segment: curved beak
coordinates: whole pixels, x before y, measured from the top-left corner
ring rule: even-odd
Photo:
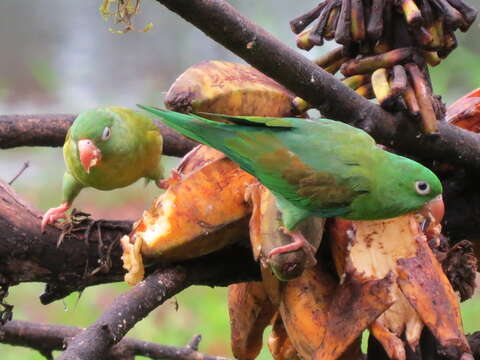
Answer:
[[[445,211],[444,203],[443,200],[442,195],[438,195],[438,196],[431,200],[430,202],[426,203],[422,209],[421,213],[424,215],[431,214],[431,215],[436,223],[440,223],[442,221]]]
[[[421,223],[420,227],[422,232],[424,232],[427,236],[431,238],[436,237],[440,234],[441,230],[440,224],[444,216],[445,210],[443,199],[441,194],[423,206],[418,212],[421,217]]]
[[[90,169],[95,166],[99,163],[102,157],[101,151],[96,146],[92,140],[88,139],[83,139],[78,141],[77,145],[78,147],[80,160],[82,165],[86,172],[86,173],[90,173]]]

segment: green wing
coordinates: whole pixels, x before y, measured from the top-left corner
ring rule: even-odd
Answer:
[[[328,120],[315,121],[293,118],[274,118],[230,116],[220,116],[239,125],[226,124],[208,120],[196,115],[184,114],[141,106],[140,107],[161,117],[164,122],[185,135],[219,150],[238,163],[240,167],[255,176],[268,188],[300,208],[306,209],[324,217],[341,215],[349,211],[349,205],[358,195],[368,192],[369,182],[362,172],[362,167],[343,149],[342,140],[347,146],[351,139],[341,139],[342,136],[357,138],[357,130],[347,125]],[[333,136],[336,140],[328,139]]]
[[[199,112],[195,114],[210,116],[233,122],[240,125],[251,126],[256,126],[265,127],[263,126],[272,127],[277,127],[290,128],[295,127],[295,123],[299,120],[296,118],[286,118],[270,117],[248,116],[235,116],[222,114],[218,114],[203,112]]]

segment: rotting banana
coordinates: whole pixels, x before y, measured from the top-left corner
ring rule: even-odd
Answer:
[[[126,278],[131,284],[141,280],[141,276],[135,274],[140,271],[134,259],[143,256],[163,262],[183,260],[200,256],[215,251],[237,240],[248,236],[247,225],[251,208],[244,198],[246,188],[256,180],[219,152],[207,147],[201,146],[194,149],[181,164],[178,170],[169,181],[169,187],[154,203],[150,210],[144,212],[143,216],[134,226],[134,230],[130,236],[125,236],[122,240],[124,258],[130,261],[124,265],[129,272]],[[141,244],[141,253],[138,253],[137,241]]]
[[[424,76],[418,66],[414,63],[405,64],[405,67],[409,74],[410,81],[415,92],[419,107],[422,121],[423,132],[428,134],[437,133],[438,127],[436,115],[433,107],[431,90]]]
[[[335,255],[334,259],[340,276],[344,273],[345,264],[350,263],[355,270],[373,278],[382,278],[389,273],[394,273],[395,283],[393,287],[394,304],[377,319],[370,327],[372,334],[380,341],[390,358],[402,360],[407,357],[401,336],[404,336],[408,345],[414,350],[418,344],[423,326],[427,326],[443,346],[454,346],[462,353],[468,353],[469,349],[462,328],[458,301],[448,280],[427,244],[426,236],[420,232],[419,223],[431,216],[430,226],[425,231],[428,236],[439,236],[440,218],[443,214],[443,202],[437,199],[428,205],[428,211],[421,214],[408,214],[392,219],[377,221],[349,221],[337,219],[331,231],[331,245]],[[432,288],[438,296],[432,297]]]
[[[232,351],[236,359],[249,360],[255,359],[261,350],[263,342],[263,334],[264,330],[271,322],[276,310],[270,301],[261,282],[249,282],[230,285],[228,288],[228,304],[230,320]]]
[[[261,184],[253,184],[248,189],[250,198],[253,205],[252,215],[250,221],[250,238],[255,259],[259,260],[264,267],[270,267],[274,274],[281,280],[287,280],[300,276],[306,267],[316,264],[315,254],[322,240],[324,224],[324,219],[316,217],[311,217],[307,219],[299,225],[299,231],[301,231],[309,242],[310,249],[299,249],[294,251],[277,254],[271,256],[270,254],[273,249],[291,244],[291,238],[278,229],[282,226],[281,214],[277,207],[276,200],[272,193]]]
[[[272,331],[269,337],[268,342],[268,346],[271,354],[274,360],[301,360],[297,352],[289,338],[281,318],[277,311],[277,313],[272,322]]]
[[[165,104],[168,109],[181,112],[205,112],[234,115],[273,116],[283,117],[296,116],[300,113],[294,106],[292,102],[295,97],[293,93],[251,66],[221,61],[208,61],[196,65],[189,68],[177,78],[168,91],[165,100]]]
[[[390,83],[388,74],[388,70],[384,68],[380,68],[373,72],[371,78],[371,82],[375,96],[378,102],[383,108],[390,109],[392,108],[396,99],[396,94],[393,93]]]
[[[372,322],[391,305],[391,300],[389,293],[392,280],[390,276],[380,280],[372,280],[356,272],[350,272],[345,276],[340,286],[330,272],[321,268],[321,263],[315,267],[307,269],[301,276],[284,284],[280,291],[280,313],[287,333],[296,350],[303,359],[328,360],[336,360],[361,333]]]
[[[478,133],[480,132],[480,89],[477,89],[459,99],[447,108],[446,117],[446,121],[464,129]]]

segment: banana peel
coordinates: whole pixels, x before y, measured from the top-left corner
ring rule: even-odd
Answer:
[[[393,300],[390,295],[390,291],[393,279],[391,275],[379,280],[369,278],[349,267],[341,283],[328,271],[319,264],[313,268],[306,269],[301,276],[286,283],[281,290],[279,310],[289,337],[302,359],[331,360],[340,358],[370,324],[392,304]]]
[[[251,66],[221,61],[207,61],[191,67],[178,77],[167,92],[165,104],[168,109],[181,112],[206,112],[232,115],[269,116],[287,117],[296,116],[303,112],[297,109],[294,102],[295,95],[291,92],[273,80]]]
[[[462,97],[447,108],[446,117],[447,122],[464,129],[478,133],[480,130],[480,89],[476,89]]]
[[[240,169],[237,164],[225,157],[222,153],[204,146],[199,146],[187,155],[177,170],[176,175],[170,180],[168,189],[155,201],[153,205],[134,226],[133,234],[122,238],[124,267],[129,271],[126,278],[131,285],[141,280],[139,270],[142,266],[138,264],[142,256],[164,262],[185,260],[207,254],[248,236],[248,216],[251,211],[251,207],[244,197],[246,189],[251,183],[256,182],[255,178]],[[141,247],[134,244],[141,243]]]
[[[269,256],[270,252],[275,248],[289,244],[291,242],[291,238],[278,229],[283,225],[281,214],[277,207],[275,198],[271,192],[261,184],[257,183],[249,187],[247,195],[251,201],[253,205],[252,215],[250,221],[250,236],[254,257],[258,262],[258,259],[265,268],[269,266],[277,277],[282,280],[288,280],[299,276],[308,265],[312,265],[316,262],[314,255],[320,245],[323,235],[323,231],[325,220],[317,217],[311,217],[307,219],[298,226],[298,230],[302,232],[310,245],[310,249],[299,249],[294,251],[277,254]]]
[[[272,322],[272,330],[270,335],[268,339],[268,346],[271,354],[274,360],[301,360],[287,333],[282,319],[277,312]]]
[[[350,264],[355,270],[369,277],[380,279],[389,274],[393,274],[394,282],[392,289],[393,303],[370,327],[371,332],[383,346],[389,357],[393,359],[406,359],[406,351],[403,338],[414,352],[417,347],[423,327],[427,326],[442,346],[456,346],[462,354],[470,352],[462,327],[458,298],[445,275],[440,264],[428,245],[427,240],[434,243],[441,230],[440,221],[443,214],[443,202],[436,201],[430,204],[430,210],[420,214],[407,214],[393,219],[374,221],[349,221],[337,219],[331,229],[332,250],[337,270],[340,276],[344,276],[346,265]],[[419,225],[429,224],[422,233]]]
[[[266,292],[261,282],[249,282],[230,285],[228,288],[228,304],[230,320],[232,351],[236,359],[249,360],[254,360],[261,350],[263,341],[263,331],[271,322],[277,310],[270,301]]]

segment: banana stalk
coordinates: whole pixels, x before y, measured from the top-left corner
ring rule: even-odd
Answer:
[[[353,41],[359,42],[365,40],[366,34],[364,14],[364,9],[362,0],[351,0],[351,32]]]
[[[319,16],[322,10],[326,4],[326,2],[321,2],[321,3],[311,10],[304,14],[290,21],[290,25],[291,29],[295,34],[299,34],[301,32]]]
[[[435,51],[428,51],[422,50],[421,53],[429,65],[433,67],[438,65],[440,64],[442,59],[439,57],[437,52]]]
[[[433,108],[431,90],[428,85],[427,81],[416,64],[410,63],[405,65],[410,77],[411,83],[415,92],[418,103],[420,110],[422,121],[423,132],[429,134],[437,132],[437,128],[438,130],[436,115]]]
[[[448,3],[458,11],[462,14],[464,21],[460,26],[460,30],[464,32],[468,30],[471,25],[475,20],[478,13],[478,11],[466,3],[462,0],[448,0]]]
[[[396,95],[392,90],[388,77],[388,72],[386,68],[381,68],[374,71],[371,77],[371,81],[374,93],[377,100],[382,107],[387,109],[391,109],[394,104]]]
[[[341,10],[340,11],[339,18],[335,33],[335,41],[340,44],[346,45],[350,44],[352,39],[351,30],[351,4],[350,0],[342,0]]]
[[[296,42],[297,47],[303,50],[309,51],[314,45],[315,44],[311,42],[310,38],[310,34],[312,31],[312,29],[306,29],[299,34],[297,35]]]
[[[315,63],[319,66],[323,68],[325,68],[330,65],[343,58],[343,46],[340,46],[327,53],[316,60],[315,59]]]
[[[342,74],[347,77],[358,74],[370,73],[380,68],[390,68],[397,64],[405,61],[412,56],[412,48],[397,48],[399,49],[392,50],[386,53],[372,56],[364,57],[357,59],[353,59],[346,62],[342,65],[341,70]]]
[[[351,88],[354,90],[358,89],[360,86],[364,85],[370,81],[370,75],[368,74],[359,74],[361,75],[356,75],[346,78],[342,80],[342,83]]]
[[[383,12],[385,4],[385,0],[373,0],[367,27],[367,34],[370,41],[375,42],[380,39],[383,29],[384,25],[383,18]]]
[[[420,10],[415,3],[414,0],[401,0],[400,2],[401,6],[405,19],[409,25],[415,28],[421,27],[419,26],[423,24],[423,18]]]
[[[407,108],[411,116],[416,117],[420,116],[420,109],[416,96],[415,92],[409,82],[407,82],[407,86],[404,95],[403,93],[403,97],[407,106]]]
[[[335,35],[335,30],[337,26],[339,17],[340,9],[339,5],[336,5],[330,12],[324,31],[323,35],[326,40],[330,40],[334,39]]]
[[[368,99],[374,99],[375,97],[375,96],[371,82],[367,84],[363,85],[356,89],[355,92],[360,95]]]

